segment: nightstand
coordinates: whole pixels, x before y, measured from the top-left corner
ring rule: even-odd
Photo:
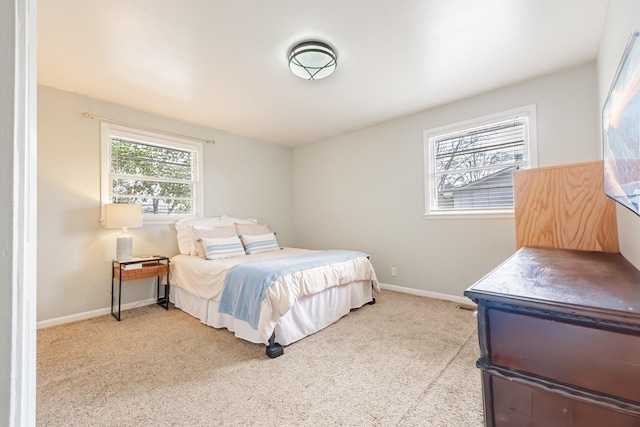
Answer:
[[[148,257],[135,257],[130,260],[125,261],[113,260],[112,265],[111,304],[111,313],[119,322],[121,318],[121,302],[122,282],[154,277],[156,278],[156,296],[157,304],[167,309],[169,308],[169,292],[170,288],[169,277],[169,258],[164,256],[150,256]],[[118,280],[118,300],[117,315],[114,311],[114,304],[115,300],[114,295],[115,281]],[[164,286],[164,295],[160,296],[160,284],[162,276],[166,276],[166,283]]]

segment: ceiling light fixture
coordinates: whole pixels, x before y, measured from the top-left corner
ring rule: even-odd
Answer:
[[[291,50],[289,56],[289,68],[298,77],[310,80],[317,80],[327,77],[333,73],[337,66],[337,56],[332,48],[328,45],[324,43],[316,41],[307,41],[295,45]]]

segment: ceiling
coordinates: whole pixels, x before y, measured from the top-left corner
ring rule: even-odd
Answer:
[[[597,55],[608,2],[604,0],[246,0],[42,0],[38,2],[38,83],[163,116],[203,125],[250,138],[292,147],[322,140],[549,73],[593,61]],[[338,54],[338,66],[334,74],[322,80],[306,81],[295,76],[288,70],[287,52],[296,43],[314,38],[334,46]]]

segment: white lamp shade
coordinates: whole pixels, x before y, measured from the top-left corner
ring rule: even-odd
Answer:
[[[141,205],[133,204],[107,204],[105,207],[105,228],[125,228],[142,227],[143,223]]]

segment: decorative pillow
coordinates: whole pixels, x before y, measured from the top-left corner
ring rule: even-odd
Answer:
[[[222,227],[221,217],[212,217],[210,218],[192,218],[182,219],[176,222],[175,226],[177,234],[177,240],[180,254],[190,254],[192,249],[192,244],[191,233],[188,226],[196,226],[205,228]]]
[[[245,250],[247,254],[255,254],[280,249],[274,233],[272,232],[267,234],[255,235],[242,235],[241,237]]]
[[[256,224],[258,220],[254,219],[243,219],[232,217],[226,215],[222,215],[220,219],[221,221],[221,225],[224,226],[232,226],[235,224]]]
[[[254,235],[267,234],[271,232],[269,225],[257,224],[235,224],[235,229],[238,235]]]
[[[237,233],[234,227],[224,227],[204,228],[193,226],[189,227],[191,233],[192,245],[192,250],[191,255],[203,258],[206,256],[204,248],[200,239],[205,238],[227,238],[237,236]]]
[[[210,238],[201,238],[202,244],[203,245],[207,260],[211,260],[235,257],[238,256],[244,256],[245,252],[241,241],[237,235],[232,237]]]

